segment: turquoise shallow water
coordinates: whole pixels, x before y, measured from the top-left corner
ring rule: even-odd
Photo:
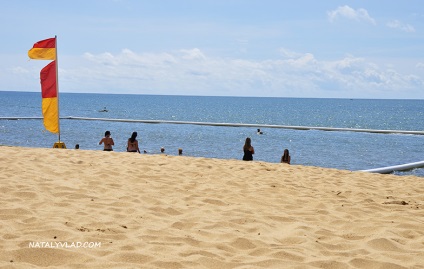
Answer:
[[[183,148],[184,155],[228,159],[241,159],[243,143],[246,137],[251,137],[256,151],[255,160],[271,162],[278,162],[285,147],[290,150],[293,164],[309,165],[351,170],[359,170],[400,164],[424,160],[423,148],[424,142],[424,135],[384,134],[307,130],[296,130],[269,128],[261,128],[263,135],[256,135],[256,127],[235,127],[115,122],[71,120],[64,118],[61,122],[61,139],[70,148],[79,143],[81,149],[102,150],[98,143],[106,130],[110,130],[115,141],[115,151],[125,151],[126,141],[133,131],[138,131],[141,148],[150,153],[159,153],[160,147],[165,147],[166,153],[176,155],[178,148]],[[60,93],[60,112],[62,117],[74,116],[78,117],[205,122],[308,126],[347,128],[424,131],[424,100],[373,100],[286,98],[228,97],[172,96],[144,95],[80,94]],[[41,120],[0,120],[0,144],[35,147],[52,147],[58,136],[45,131]],[[0,92],[0,117],[41,117],[41,93],[15,92]],[[424,176],[424,169],[417,169],[413,171],[398,173]],[[108,113],[100,112],[106,106]]]

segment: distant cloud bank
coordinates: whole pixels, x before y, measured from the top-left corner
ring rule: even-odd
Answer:
[[[419,77],[409,74],[403,74],[393,68],[385,68],[360,57],[348,56],[334,61],[325,61],[318,59],[311,53],[300,53],[284,48],[279,49],[282,57],[278,59],[257,61],[253,60],[210,57],[197,48],[161,53],[148,53],[138,54],[127,49],[122,50],[119,54],[105,53],[97,55],[86,53],[76,66],[67,66],[66,60],[62,60],[61,81],[61,86],[69,91],[114,92],[149,94],[165,94],[243,96],[264,96],[291,97],[320,97],[367,98],[372,92],[373,98],[399,98],[407,91],[414,91],[422,88],[424,83]],[[424,63],[417,63],[416,68],[423,68]]]

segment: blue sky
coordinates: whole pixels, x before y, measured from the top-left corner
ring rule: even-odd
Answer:
[[[40,91],[39,72],[48,61],[28,60],[27,52],[35,42],[58,35],[59,88],[62,92],[239,96],[366,98],[393,98],[424,99],[424,6],[420,0],[375,0],[327,1],[237,0],[80,0],[69,1],[37,0],[1,0],[0,21],[1,42],[0,47],[0,91]]]

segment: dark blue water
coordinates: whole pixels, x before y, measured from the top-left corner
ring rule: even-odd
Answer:
[[[115,141],[115,151],[125,151],[126,142],[133,131],[138,131],[141,149],[151,153],[159,153],[160,147],[165,147],[167,154],[176,155],[178,148],[183,148],[184,154],[188,156],[230,159],[241,159],[243,143],[246,137],[251,137],[256,153],[253,159],[270,162],[279,162],[284,148],[288,148],[292,156],[292,164],[298,164],[352,170],[359,170],[420,161],[424,160],[424,135],[383,134],[261,128],[263,135],[256,135],[256,128],[165,124],[126,123],[120,122],[86,121],[63,119],[61,123],[61,139],[70,148],[79,143],[81,149],[102,150],[98,143],[106,130],[110,130]],[[90,94],[80,94],[60,93],[60,117],[74,116],[85,117],[151,120],[163,120],[232,123],[309,126],[351,128],[424,131],[424,100],[373,100],[282,98],[226,97],[174,96]],[[51,147],[57,140],[57,135],[45,131],[41,120],[0,120],[0,144],[31,147]],[[41,117],[41,93],[0,92],[0,117],[14,116],[19,117]],[[397,173],[424,176],[424,169],[417,169],[409,172]],[[105,107],[109,110],[106,114],[98,111]]]

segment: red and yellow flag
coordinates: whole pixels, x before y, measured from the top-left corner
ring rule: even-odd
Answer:
[[[59,133],[59,114],[58,97],[56,75],[56,61],[53,61],[43,68],[40,73],[40,78],[42,93],[42,111],[44,119],[44,125],[47,130],[53,133]]]
[[[55,60],[56,58],[56,38],[50,38],[48,39],[42,40],[38,42],[36,42],[33,46],[33,48],[28,51],[28,55],[31,59],[44,60]]]
[[[31,59],[44,60],[54,60],[43,68],[40,73],[40,78],[42,93],[42,112],[44,119],[44,125],[47,130],[53,133],[59,133],[59,108],[58,99],[56,58],[56,37],[39,41],[34,44],[32,49],[28,50],[28,55]]]

